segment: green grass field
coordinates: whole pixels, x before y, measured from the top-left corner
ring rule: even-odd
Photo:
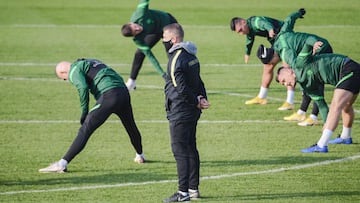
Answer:
[[[177,179],[175,162],[170,149],[168,125],[164,109],[163,81],[146,59],[137,81],[137,90],[131,92],[133,109],[138,126],[142,134],[144,150],[148,163],[141,165],[132,162],[135,154],[123,127],[114,116],[94,133],[83,152],[76,157],[68,167],[69,174],[41,174],[37,171],[62,157],[77,134],[80,115],[77,91],[70,83],[57,80],[54,74],[54,65],[61,60],[73,61],[81,57],[97,58],[112,66],[127,80],[135,48],[131,39],[123,37],[120,32],[121,25],[127,22],[138,1],[122,0],[88,1],[0,0],[0,139],[0,202],[160,202],[177,190]],[[170,11],[185,28],[185,40],[196,42],[198,49],[198,56],[202,66],[202,76],[208,91],[211,108],[204,111],[198,126],[198,144],[201,160],[201,181],[200,190],[203,198],[196,202],[360,202],[360,102],[355,102],[356,115],[353,131],[354,145],[329,146],[329,154],[302,154],[300,150],[316,142],[321,134],[321,126],[299,127],[294,123],[282,121],[283,117],[293,113],[276,110],[285,99],[286,89],[274,81],[269,92],[269,101],[267,105],[257,106],[245,106],[244,102],[259,92],[262,67],[255,53],[260,42],[270,46],[264,39],[256,38],[249,65],[243,62],[245,38],[229,30],[229,21],[233,16],[249,17],[253,15],[264,15],[282,19],[303,6],[307,11],[304,19],[298,20],[294,30],[317,34],[329,40],[335,52],[347,55],[360,62],[360,9],[360,0],[316,0],[291,1],[281,0],[268,1],[262,0],[180,0],[167,1],[151,0],[150,8]],[[161,43],[152,49],[164,68],[167,61]],[[333,87],[326,86],[327,102],[331,100]],[[301,92],[296,91],[296,108],[301,100]],[[335,134],[342,132],[340,124]]]

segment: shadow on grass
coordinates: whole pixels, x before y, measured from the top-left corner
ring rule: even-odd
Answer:
[[[15,181],[1,181],[0,184],[4,186],[25,186],[27,187],[43,185],[43,186],[56,185],[80,185],[89,185],[93,184],[97,185],[120,184],[137,183],[141,183],[149,181],[157,181],[169,179],[174,179],[174,174],[165,174],[143,173],[114,173],[100,174],[92,172],[91,175],[84,175],[85,172],[71,171],[66,173],[61,174],[57,173],[52,173],[44,174],[36,180],[32,180],[22,181],[21,180]]]
[[[41,185],[45,186],[52,185],[78,185],[101,184],[143,183],[144,182],[153,181],[172,180],[176,179],[175,170],[175,162],[166,161],[152,160],[146,164],[173,164],[174,169],[169,172],[164,171],[152,172],[140,172],[135,168],[130,173],[128,172],[120,173],[115,170],[111,170],[101,169],[97,170],[79,169],[70,169],[69,172],[62,174],[53,173],[45,174],[38,174],[32,178],[37,180],[5,180],[0,182],[1,185],[6,186],[23,186],[30,187],[35,185],[39,186]],[[240,167],[242,171],[246,170],[248,166],[268,166],[270,165],[274,166],[278,165],[281,167],[306,164],[342,158],[340,157],[320,157],[288,156],[283,156],[281,157],[275,157],[267,159],[252,160],[206,161],[207,160],[201,161],[201,168],[208,167],[209,168],[216,167],[220,168],[227,167]],[[261,170],[261,167],[258,169]]]
[[[122,174],[120,169],[95,167],[85,168],[79,168],[79,166],[73,166],[70,164],[66,173],[39,173],[37,170],[32,172],[31,178],[26,177],[26,179],[19,178],[10,178],[7,180],[4,179],[0,180],[0,186],[25,186],[27,187],[45,185],[74,185],[97,184],[112,184],[141,183],[151,181],[155,181],[172,180],[176,178],[176,166],[175,161],[147,160],[144,165],[135,163],[132,163],[134,167],[130,165]],[[172,170],[170,172],[162,171],[162,169],[152,171],[151,167],[156,167],[158,164],[163,165],[171,165]],[[136,167],[138,166],[144,166],[142,167]]]
[[[202,199],[213,202],[219,202],[236,201],[243,201],[247,200],[252,201],[259,201],[264,200],[262,201],[271,200],[282,200],[291,199],[293,200],[294,198],[299,199],[309,200],[310,202],[310,198],[314,198],[318,197],[319,198],[323,197],[328,200],[332,198],[332,197],[336,197],[338,199],[343,199],[342,196],[349,198],[349,196],[359,196],[360,192],[358,191],[333,191],[329,192],[306,192],[292,193],[288,193],[280,194],[282,193],[274,194],[260,194],[262,193],[254,194],[250,194],[240,195],[220,197],[212,196],[202,197]]]
[[[307,164],[311,163],[324,161],[338,159],[343,157],[330,157],[326,156],[322,157],[318,157],[298,156],[282,156],[280,157],[274,157],[266,159],[252,160],[239,160],[225,161],[227,160],[221,161],[207,161],[205,160],[201,161],[202,168],[203,167],[217,167],[222,166],[220,167],[227,166],[241,166],[248,165],[246,166],[277,165],[282,165]]]

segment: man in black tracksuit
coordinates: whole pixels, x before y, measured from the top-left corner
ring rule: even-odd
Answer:
[[[169,51],[169,60],[167,70],[165,89],[167,118],[169,121],[171,140],[171,148],[176,161],[178,177],[178,192],[163,201],[166,202],[178,202],[187,201],[191,198],[199,198],[199,193],[198,189],[199,183],[199,177],[200,161],[196,143],[196,127],[201,114],[201,109],[207,109],[209,106],[207,99],[206,91],[202,80],[200,76],[200,64],[195,54],[197,50],[195,45],[190,42],[183,42],[184,31],[179,24],[175,23],[164,27],[163,42],[169,42],[172,46]]]

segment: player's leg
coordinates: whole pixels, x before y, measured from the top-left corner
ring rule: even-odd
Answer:
[[[136,80],[142,66],[145,58],[145,54],[139,49],[137,49],[135,53],[134,57],[130,74],[130,77],[126,83],[126,87],[127,86],[129,90],[134,90],[136,87]],[[144,43],[150,47],[150,50],[161,38],[161,34],[148,34],[144,39]]]
[[[337,127],[339,122],[340,116],[342,112],[345,114],[345,122],[350,123],[351,116],[346,114],[350,111],[351,107],[347,107],[352,102],[353,102],[356,97],[354,99],[354,95],[352,92],[342,89],[335,89],[332,101],[330,106],[329,111],[324,128],[323,133],[317,144],[320,148],[321,147],[327,146],[329,140],[333,133]],[[343,112],[343,108],[344,110],[346,106],[348,112]]]
[[[293,87],[288,86],[287,89],[287,96],[286,101],[282,104],[283,105],[279,107],[278,110],[293,110],[294,108],[294,102],[295,88]]]
[[[110,96],[110,100],[106,99],[104,99],[104,95],[102,95],[98,100],[96,104],[89,112],[84,122],[80,128],[77,136],[73,142],[69,149],[63,158],[64,159],[68,161],[68,163],[78,154],[83,150],[88,140],[95,130],[103,124],[111,114],[112,112],[111,105],[112,107],[112,99]]]
[[[342,118],[343,122],[342,131],[340,135],[336,138],[332,140],[329,141],[329,144],[352,144],[352,138],[351,134],[352,130],[352,126],[354,119],[355,116],[353,107],[352,105],[355,101],[357,97],[357,95],[355,95],[352,100],[348,103],[346,105],[342,111]]]
[[[84,122],[78,131],[77,137],[74,140],[62,159],[56,162],[45,168],[39,169],[39,172],[44,173],[61,173],[66,172],[67,166],[73,159],[77,155],[83,150],[87,143],[87,142],[92,134],[98,127],[102,125],[111,114],[111,110],[107,104],[107,102],[104,102],[102,95],[97,102],[93,109],[91,109],[86,118]]]
[[[265,64],[263,65],[263,69],[262,80],[260,90],[258,96],[250,100],[248,100],[244,103],[248,105],[255,104],[265,104],[267,103],[267,99],[268,90],[270,86],[271,82],[273,78],[273,70],[276,65],[277,64]]]
[[[306,118],[306,112],[308,108],[310,101],[311,103],[311,98],[307,96],[303,91],[302,93],[302,102],[300,108],[295,112],[289,116],[284,117],[283,119],[287,121],[296,121],[300,122],[299,124],[299,126],[302,120],[303,122]]]
[[[319,124],[318,117],[319,109],[316,103],[314,101],[313,103],[313,107],[312,112],[306,119],[301,122],[298,123],[299,126],[311,126]],[[303,96],[302,102],[300,108],[298,112],[301,112],[299,113],[300,115],[303,111],[304,113],[306,112],[311,101],[311,99],[308,95],[304,93]]]
[[[352,92],[342,89],[335,89],[329,110],[325,125],[324,125],[322,134],[316,145],[312,146],[309,148],[304,149],[301,151],[305,153],[320,152],[328,152],[328,148],[327,146],[330,139],[339,122],[340,116],[342,111],[349,102],[352,101],[353,97],[354,96]]]
[[[117,102],[115,110],[114,114],[115,113],[119,117],[124,127],[127,132],[130,139],[130,141],[135,150],[138,156],[134,158],[140,157],[144,160],[135,160],[136,162],[141,163],[145,161],[144,159],[141,134],[136,124],[133,113],[130,96],[128,91],[126,89],[122,88],[113,96],[117,98]]]

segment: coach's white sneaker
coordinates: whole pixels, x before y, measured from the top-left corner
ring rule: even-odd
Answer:
[[[141,164],[145,162],[145,158],[143,154],[137,154],[136,152],[136,157],[134,158],[134,162]]]
[[[200,195],[199,190],[196,190],[190,189],[188,190],[191,201],[192,200],[200,199]]]
[[[49,166],[45,168],[39,169],[39,172],[42,173],[65,173],[67,171],[67,167],[60,164],[60,161],[53,163]]]
[[[136,80],[134,80],[130,78],[129,78],[126,83],[126,85],[129,91],[135,90],[136,88]]]

